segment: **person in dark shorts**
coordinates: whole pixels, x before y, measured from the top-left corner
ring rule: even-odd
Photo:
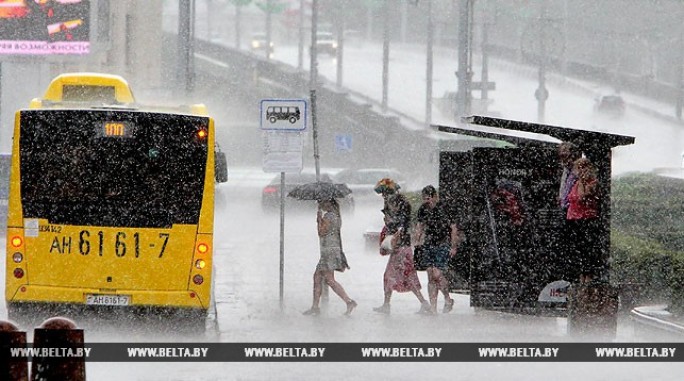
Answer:
[[[450,219],[445,206],[439,199],[436,189],[431,184],[422,189],[421,193],[423,202],[417,213],[416,219],[417,223],[415,237],[416,246],[422,246],[422,250],[426,253],[428,282],[428,292],[432,313],[437,313],[437,301],[439,290],[443,293],[445,300],[443,312],[448,314],[453,308],[454,302],[449,293],[449,285],[445,275],[450,258],[456,255],[460,237],[457,225]]]

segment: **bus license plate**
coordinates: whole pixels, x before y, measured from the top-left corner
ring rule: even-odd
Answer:
[[[130,295],[106,295],[86,294],[86,305],[92,305],[115,306],[126,306],[130,304]]]

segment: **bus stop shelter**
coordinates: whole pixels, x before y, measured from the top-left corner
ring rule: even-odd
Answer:
[[[565,217],[559,207],[558,198],[562,168],[558,158],[558,145],[562,142],[573,142],[597,168],[599,182],[600,254],[606,266],[600,277],[601,281],[608,282],[608,260],[610,255],[611,159],[613,147],[634,144],[635,137],[482,116],[464,117],[460,126],[432,126],[440,131],[473,137],[499,140],[509,143],[509,147],[476,147],[466,151],[440,151],[439,184],[440,196],[466,236],[455,258],[451,260],[449,275],[453,291],[466,289],[470,294],[470,306],[515,312],[554,313],[561,314],[567,312],[568,292],[575,279],[563,279],[568,253],[563,249],[560,234]]]

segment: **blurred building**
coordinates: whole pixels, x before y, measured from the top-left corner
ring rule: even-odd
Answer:
[[[51,54],[37,50],[5,50],[0,52],[0,152],[10,151],[14,112],[19,109],[27,107],[31,99],[42,95],[51,79],[59,73],[75,71],[91,71],[118,74],[126,77],[137,94],[144,94],[161,89],[164,82],[164,73],[169,73],[168,65],[176,66],[176,62],[164,62],[162,54],[165,43],[163,39],[163,0],[83,0],[77,3],[64,3],[54,2],[54,10],[46,7],[33,9],[34,14],[40,13],[45,19],[49,30],[56,31],[47,38],[69,47],[59,53]],[[13,35],[0,36],[6,46],[19,46],[10,43],[26,39],[16,31],[43,21],[27,20],[21,25],[15,18],[0,19],[0,34],[3,28],[1,23],[5,23],[6,29],[13,29]],[[76,13],[69,5],[80,8]],[[80,44],[74,41],[83,39]]]

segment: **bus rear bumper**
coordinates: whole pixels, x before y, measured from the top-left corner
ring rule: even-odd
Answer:
[[[84,289],[28,285],[22,285],[12,295],[7,293],[7,303],[29,303],[79,306],[96,308],[101,307],[110,307],[128,309],[157,307],[162,308],[207,310],[210,303],[208,295],[204,297],[192,290],[170,291],[148,291],[128,290],[104,291],[97,289]]]

